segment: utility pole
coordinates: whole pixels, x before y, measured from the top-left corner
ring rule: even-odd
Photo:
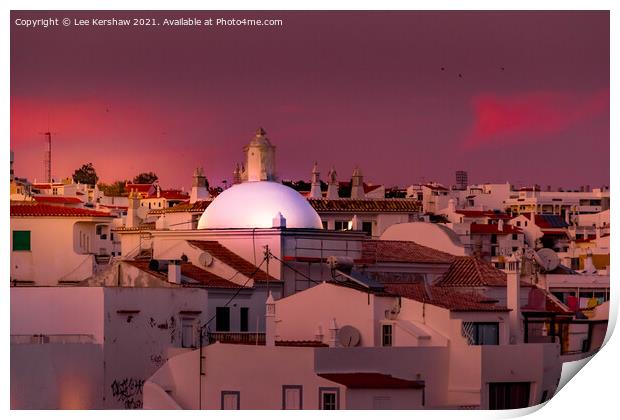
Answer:
[[[269,263],[271,256],[269,245],[265,245],[264,248],[265,249],[264,254],[266,264],[267,282],[267,293],[269,293]]]

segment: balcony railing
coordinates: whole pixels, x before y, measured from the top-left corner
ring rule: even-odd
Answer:
[[[90,334],[40,334],[26,335],[12,334],[10,337],[10,343],[13,344],[91,344],[95,342],[94,336]]]
[[[216,342],[231,344],[265,345],[265,332],[211,332],[207,334],[207,340],[210,345]]]

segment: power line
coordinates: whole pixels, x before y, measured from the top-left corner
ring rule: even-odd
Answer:
[[[269,253],[270,257],[274,258],[282,264],[290,269],[296,273],[302,276],[306,279],[316,284],[321,284],[322,282],[323,281],[318,281],[311,278],[309,276],[294,268],[279,258],[274,255],[270,252]]]

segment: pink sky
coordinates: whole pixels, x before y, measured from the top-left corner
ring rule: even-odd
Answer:
[[[84,162],[93,162],[103,182],[130,177],[141,171],[156,171],[165,187],[190,187],[192,167],[203,166],[212,185],[230,178],[234,164],[243,160],[241,150],[260,124],[277,147],[278,170],[282,178],[309,179],[313,161],[317,160],[324,175],[333,164],[342,179],[349,178],[355,164],[360,166],[369,182],[406,185],[423,179],[454,183],[454,170],[467,169],[471,182],[515,182],[569,187],[609,184],[609,16],[607,12],[260,12],[156,12],[130,13],[12,12],[12,22],[18,17],[171,17],[175,16],[283,18],[284,27],[172,28],[52,28],[36,30],[11,26],[11,143],[17,176],[42,179],[45,141],[39,133],[50,127],[54,133],[54,177],[68,176]]]

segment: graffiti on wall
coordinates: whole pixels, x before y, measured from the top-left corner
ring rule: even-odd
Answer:
[[[143,405],[142,399],[144,380],[136,378],[125,378],[120,380],[116,379],[111,385],[112,394],[117,400],[123,404],[125,409],[141,409]]]

